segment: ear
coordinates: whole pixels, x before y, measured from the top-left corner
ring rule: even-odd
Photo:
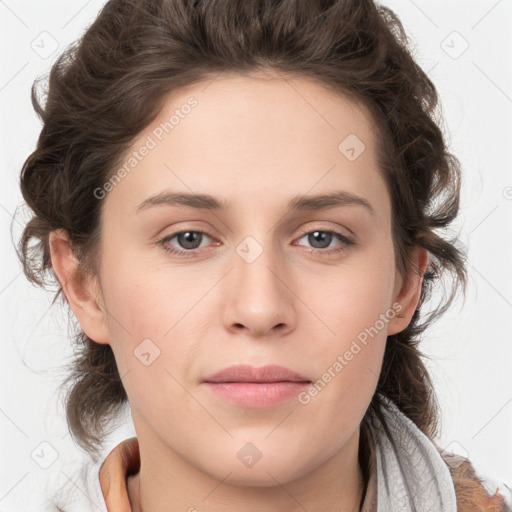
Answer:
[[[403,279],[398,273],[395,282],[394,299],[393,304],[399,303],[401,307],[398,314],[388,322],[388,336],[402,331],[409,325],[421,297],[423,278],[429,262],[429,251],[421,247],[417,247],[412,250],[411,259],[412,267]]]
[[[96,277],[84,273],[79,267],[79,262],[73,250],[67,233],[63,228],[50,232],[49,243],[52,266],[58,280],[62,286],[63,292],[83,331],[87,336],[96,342],[108,345],[109,341],[106,318],[106,311],[104,307],[100,288]]]

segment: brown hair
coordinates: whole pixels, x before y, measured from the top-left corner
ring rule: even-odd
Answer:
[[[24,229],[18,250],[27,278],[40,285],[46,284],[51,265],[48,241],[50,232],[60,227],[67,231],[84,272],[97,272],[96,251],[101,233],[100,217],[101,201],[92,193],[112,176],[134,137],[156,117],[167,93],[224,72],[244,73],[265,68],[285,74],[305,76],[363,103],[372,111],[378,136],[379,163],[391,195],[393,232],[397,267],[402,274],[411,269],[410,250],[419,245],[430,252],[430,265],[424,277],[421,299],[409,327],[397,334],[388,336],[382,369],[376,390],[394,402],[431,439],[437,434],[438,407],[432,383],[417,345],[425,328],[446,310],[466,281],[464,254],[444,231],[459,214],[460,162],[446,150],[436,88],[414,59],[407,35],[395,12],[370,0],[251,0],[110,0],[80,40],[61,55],[51,69],[44,109],[37,98],[37,80],[32,88],[32,102],[43,123],[36,150],[26,159],[21,174],[21,190],[26,203],[35,213]],[[76,335],[77,355],[66,384],[71,384],[66,399],[67,422],[77,443],[91,454],[96,453],[109,422],[128,401],[110,346],[96,343],[81,332]],[[422,310],[434,284],[444,282],[443,275],[451,277],[450,291],[427,316]],[[379,415],[382,402],[376,392],[361,426],[363,440],[368,434],[366,420],[371,411]],[[54,301],[63,290],[59,287]]]

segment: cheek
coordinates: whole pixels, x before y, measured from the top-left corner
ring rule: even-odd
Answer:
[[[330,338],[336,338],[343,343],[356,337],[364,329],[372,327],[381,316],[392,309],[393,291],[395,277],[394,258],[390,251],[377,251],[369,251],[353,262],[334,267],[328,272],[301,278],[301,286],[300,297],[307,297],[306,304],[310,309],[323,322],[317,322],[323,331],[325,326],[326,334],[331,334]],[[329,335],[325,339],[328,345]]]
[[[388,321],[395,315],[395,310],[389,307],[389,280],[378,273],[369,273],[364,276],[356,274],[339,281],[338,285],[346,285],[345,291],[337,287],[326,294],[319,292],[310,296],[312,308],[318,310],[322,323],[313,317],[309,323],[309,339],[314,340],[315,349],[308,351],[309,364],[316,379],[306,392],[297,398],[304,408],[302,411],[306,422],[309,416],[314,417],[321,435],[326,439],[337,439],[340,444],[344,438],[339,434],[352,432],[362,419],[376,389],[386,345]]]
[[[161,274],[138,273],[134,267],[130,268],[125,262],[105,279],[104,287],[105,303],[109,313],[107,322],[117,366],[132,407],[137,410],[154,417],[168,418],[171,413],[182,418],[193,405],[180,384],[186,384],[185,377],[197,355],[198,347],[197,340],[201,339],[198,322],[194,322],[194,313],[190,311],[200,297],[199,293],[172,282],[162,282]],[[163,401],[161,397],[174,397]]]
[[[132,338],[134,343],[145,337],[160,339],[184,316],[194,301],[197,302],[199,294],[198,286],[190,281],[191,276],[184,266],[173,269],[172,273],[147,261],[132,248],[123,251],[123,255],[118,257],[113,254],[105,254],[103,271],[102,286],[108,312],[107,319],[112,334],[120,334],[121,338]]]
[[[110,265],[111,271],[105,274],[102,287],[108,313],[107,318],[110,341],[121,375],[130,373],[130,382],[126,381],[127,390],[134,397],[141,392],[138,386],[129,383],[135,381],[143,384],[147,394],[148,386],[164,384],[171,394],[179,391],[178,385],[170,377],[166,370],[182,381],[198,356],[201,339],[210,327],[209,322],[211,318],[218,318],[217,313],[205,313],[206,300],[202,300],[216,281],[216,275],[201,282],[192,282],[192,272],[184,266],[166,270],[126,254]]]
[[[396,316],[398,310],[393,306],[394,260],[391,250],[370,251],[353,265],[344,265],[334,269],[331,273],[302,280],[303,288],[301,293],[306,295],[308,309],[305,313],[307,320],[298,320],[304,323],[303,328],[309,332],[308,339],[315,339],[315,352],[321,356],[311,359],[315,365],[315,373],[319,381],[316,387],[319,398],[318,403],[324,401],[335,403],[340,406],[357,408],[365,406],[364,395],[369,402],[377,384],[387,339],[387,330],[390,320]],[[310,398],[313,402],[313,397],[304,397],[305,403]]]

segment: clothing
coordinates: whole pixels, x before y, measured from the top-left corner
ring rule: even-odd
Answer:
[[[451,453],[440,453],[436,445],[408,418],[391,402],[383,396],[383,400],[388,406],[382,409],[392,437],[387,437],[381,424],[375,414],[370,419],[371,441],[375,448],[373,458],[369,463],[370,474],[362,507],[362,512],[457,512],[457,502],[453,477],[458,468],[469,468],[472,480],[484,490],[485,503],[489,503],[489,508],[481,509],[496,512],[512,512],[512,489],[501,482],[476,474],[469,460]],[[69,482],[54,496],[52,507],[46,511],[79,512],[132,512],[127,491],[127,477],[139,471],[140,459],[137,437],[133,437],[120,442],[102,462],[92,463],[81,468],[74,482]]]

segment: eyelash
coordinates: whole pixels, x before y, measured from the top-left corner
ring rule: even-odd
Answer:
[[[168,246],[165,244],[178,235],[189,232],[205,234],[210,237],[214,238],[212,234],[205,230],[196,230],[189,229],[185,230],[181,230],[165,236],[157,240],[156,243],[162,247],[166,253],[186,257],[194,257],[199,249],[181,250]],[[318,232],[332,234],[338,237],[342,244],[336,248],[328,250],[311,248],[309,252],[317,252],[322,256],[328,257],[346,250],[348,247],[356,245],[356,242],[352,239],[336,231],[318,229],[314,229],[303,233],[297,238],[299,239],[311,233]]]

